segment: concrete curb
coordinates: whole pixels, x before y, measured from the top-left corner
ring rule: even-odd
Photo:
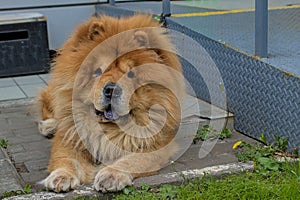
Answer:
[[[156,186],[161,184],[165,184],[181,182],[185,180],[186,179],[191,179],[204,176],[205,175],[209,174],[214,176],[218,176],[227,174],[236,173],[241,173],[241,172],[253,170],[254,168],[253,162],[249,162],[243,163],[239,162],[237,163],[232,163],[207,167],[200,169],[195,169],[170,173],[151,176],[142,178],[135,181],[134,185],[138,187],[143,183],[147,183],[151,186]]]
[[[22,99],[10,100],[0,101],[0,108],[7,108],[19,106],[32,105],[34,103],[35,99],[36,98],[26,98]]]
[[[0,175],[0,196],[1,198],[1,194],[8,191],[17,190],[21,190],[23,187],[24,183],[22,178],[21,178],[6,152],[1,146],[0,148],[0,170],[1,168]]]
[[[172,184],[176,183],[181,182],[185,179],[192,179],[197,177],[201,177],[208,174],[215,176],[218,176],[226,174],[236,173],[240,173],[246,171],[250,171],[254,169],[253,162],[249,162],[243,163],[237,162],[239,163],[233,163],[208,167],[201,169],[196,169],[183,171],[175,172],[147,177],[138,179],[134,181],[134,186],[138,188],[144,183],[148,184],[153,187],[158,186],[162,184]],[[108,193],[104,194],[99,192],[96,192],[93,188],[91,184],[87,186],[82,186],[79,188],[68,193],[59,193],[59,194],[51,192],[42,192],[20,196],[16,196],[5,198],[5,200],[22,200],[39,199],[44,200],[71,199],[75,197],[82,196],[96,197],[99,199],[110,199],[113,195],[113,193]]]

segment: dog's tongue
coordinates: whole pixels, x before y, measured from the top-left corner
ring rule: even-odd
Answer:
[[[104,111],[104,117],[108,120],[112,120],[113,121],[118,119],[120,117],[110,109],[108,109]]]

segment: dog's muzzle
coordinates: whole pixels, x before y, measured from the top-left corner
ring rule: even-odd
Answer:
[[[121,96],[123,92],[121,87],[117,84],[113,83],[107,83],[103,88],[103,104],[103,108],[104,109],[100,110],[95,109],[95,111],[96,115],[100,117],[102,121],[115,121],[119,119],[120,117],[113,107],[112,104],[117,104],[118,102],[118,100]]]
[[[106,100],[110,102],[112,99],[113,98],[119,98],[122,94],[122,88],[117,84],[113,83],[109,83],[105,85],[103,89],[103,94],[106,99]]]

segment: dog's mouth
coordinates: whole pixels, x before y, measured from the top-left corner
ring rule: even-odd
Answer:
[[[109,104],[105,109],[101,111],[96,109],[96,108],[94,109],[95,113],[100,119],[100,121],[104,122],[108,122],[111,121],[109,122],[120,120],[120,119],[125,117],[129,114],[121,116],[116,112],[113,110],[111,104]]]

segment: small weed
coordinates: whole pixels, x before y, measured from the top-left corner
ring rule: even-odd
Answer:
[[[205,125],[200,129],[198,130],[196,135],[194,139],[194,142],[198,142],[196,141],[201,140],[203,141],[207,139],[208,134],[212,132],[213,131],[210,127],[209,125]]]
[[[32,190],[30,185],[28,184],[26,184],[23,189],[24,190],[14,190],[6,192],[4,192],[0,198],[0,199],[4,198],[9,197],[20,195],[28,194],[32,193]]]
[[[225,128],[225,130],[224,128],[219,136],[219,139],[224,140],[222,139],[230,138],[232,135],[232,131],[229,129]]]
[[[248,144],[244,142],[241,142],[243,143],[239,146],[242,150],[243,151],[237,153],[237,157],[240,161],[244,162],[249,160],[254,161],[254,167],[255,171],[263,175],[267,175],[270,171],[278,171],[280,168],[280,164],[279,162],[275,160],[274,156],[276,151],[272,146],[263,146],[259,144],[253,145]]]
[[[283,137],[281,137],[277,135],[275,135],[275,142],[274,144],[270,144],[268,145],[266,140],[265,135],[263,132],[260,137],[259,138],[259,139],[262,143],[266,145],[271,146],[278,151],[286,151],[288,147],[288,139]]]
[[[208,125],[204,125],[201,129],[198,130],[196,136],[194,138],[193,142],[196,143],[200,140],[203,141],[210,139],[214,139],[217,138],[222,140],[226,138],[230,138],[232,134],[232,131],[226,128],[221,131],[221,133],[220,133],[212,128]]]
[[[299,157],[299,152],[297,147],[294,147],[293,150],[293,155],[296,155],[294,156]]]
[[[288,139],[283,137],[279,137],[278,135],[275,135],[275,144],[272,146],[274,146],[276,150],[281,151],[286,151],[286,150],[288,147]]]
[[[135,187],[131,186],[129,187],[124,188],[123,193],[126,195],[131,195],[129,194],[134,195],[135,194],[137,190],[136,189]]]
[[[287,149],[288,145],[288,140],[284,138],[277,136],[276,135],[276,140],[274,144],[270,145],[265,145],[259,144],[251,145],[247,143],[243,142],[239,142],[234,145],[233,148],[239,147],[241,151],[238,151],[236,155],[239,160],[243,162],[248,161],[254,161],[254,167],[255,171],[259,173],[259,174],[266,175],[270,173],[270,171],[278,171],[282,170],[283,166],[283,163],[278,161],[275,159],[275,155],[288,156],[292,157],[296,157],[296,155],[286,152],[284,151]],[[263,133],[260,138],[260,140],[265,142],[265,138]]]
[[[173,185],[167,184],[163,185],[159,188],[158,189],[152,188],[147,184],[142,184],[140,189],[139,190],[134,187],[127,187],[123,190],[123,194],[119,195],[115,195],[114,198],[122,200],[123,198],[124,200],[131,199],[136,199],[134,200],[141,199],[175,199],[177,194],[177,187]]]
[[[263,132],[260,137],[259,139],[263,144],[267,144],[264,132]]]
[[[8,141],[5,139],[0,139],[0,146],[5,149],[8,147]]]
[[[147,191],[151,190],[150,189],[150,186],[147,184],[143,183],[142,185],[141,183],[141,189]]]
[[[23,190],[25,194],[29,194],[32,193],[32,190],[30,185],[28,184],[25,185]]]

